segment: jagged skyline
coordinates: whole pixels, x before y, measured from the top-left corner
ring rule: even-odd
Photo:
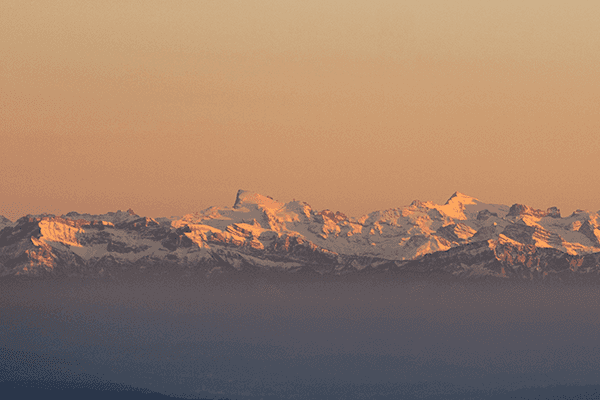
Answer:
[[[81,212],[74,210],[61,213],[55,213],[44,211],[37,213],[27,213],[15,218],[10,218],[0,214],[0,223],[10,224],[23,217],[30,216],[43,216],[50,215],[55,216],[84,215],[91,216],[108,215],[126,213],[132,215],[138,215],[131,207],[130,208],[107,211],[103,213],[97,213]],[[593,209],[587,209],[577,208],[570,212],[563,215],[563,211],[557,206],[551,206],[543,209],[521,203],[513,203],[512,207],[519,209],[527,210],[535,215],[540,213],[549,215],[553,214],[560,218],[566,215],[572,215],[582,211],[591,212],[595,212]],[[371,210],[366,213],[358,215],[352,215],[344,213],[343,210],[337,210],[324,207],[323,211],[329,211],[340,214],[356,219],[367,216],[371,213],[410,206],[417,204],[426,205],[434,205],[439,206],[436,202],[431,200],[414,199],[410,203],[378,210]],[[310,202],[294,198],[289,201],[279,202],[269,195],[263,195],[256,192],[242,189],[238,189],[233,206],[235,208],[239,201],[240,193],[252,193],[263,198],[271,199],[275,203],[282,204],[298,201],[307,204]],[[439,203],[446,205],[450,203],[453,198],[471,199],[480,202],[479,198],[456,191],[443,203]],[[183,213],[179,215],[146,215],[147,217],[156,218],[176,218],[190,213]],[[198,213],[214,207],[227,207],[223,205],[218,206],[214,204],[207,207],[193,211],[192,213]],[[486,205],[491,203],[482,203]]]
[[[72,212],[62,216],[46,215],[23,217],[14,223],[0,222],[0,276],[90,275],[94,276],[113,275],[125,271],[138,274],[149,270],[160,274],[168,271],[209,276],[224,273],[295,273],[319,275],[340,275],[360,273],[413,273],[454,277],[537,279],[589,276],[594,277],[600,275],[600,213],[580,210],[564,217],[555,206],[543,211],[521,204],[506,205],[485,203],[456,191],[443,205],[415,200],[409,206],[372,212],[359,218],[328,210],[317,210],[304,201],[280,202],[269,196],[239,189],[232,206],[214,207],[177,217],[151,218],[138,215],[132,210],[95,215]]]

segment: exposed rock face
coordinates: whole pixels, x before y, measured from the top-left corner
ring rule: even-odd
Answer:
[[[551,207],[547,209],[546,214],[548,216],[555,218],[561,218],[560,210],[556,207]]]
[[[512,224],[506,226],[502,233],[502,234],[511,239],[517,242],[524,244],[531,245],[535,244],[533,237],[536,231],[535,227],[525,225],[521,224]]]
[[[587,237],[591,241],[594,246],[600,246],[600,231],[597,226],[595,221],[591,220],[586,220],[580,225],[579,231]]]
[[[246,191],[238,191],[233,207],[212,207],[200,212],[179,217],[154,219],[137,215],[131,210],[94,215],[72,212],[62,216],[46,215],[24,217],[15,222],[0,218],[0,276],[109,275],[123,271],[169,271],[204,274],[273,271],[293,273],[332,274],[368,273],[372,272],[434,274],[463,277],[483,277],[525,279],[546,279],[571,276],[598,276],[600,269],[600,215],[580,210],[563,219],[555,206],[543,211],[519,204],[511,206],[488,204],[457,192],[443,205],[416,200],[406,207],[378,211],[354,219],[338,211],[315,211],[305,202],[281,203],[269,197]]]
[[[536,217],[543,217],[547,216],[546,212],[542,211],[543,210],[534,209],[528,206],[520,204],[514,204],[510,209],[507,216],[511,216],[515,217],[525,215],[530,215]]]
[[[12,221],[11,221],[5,217],[1,215],[0,216],[0,229],[1,231],[4,227],[12,225]]]
[[[525,205],[519,204],[514,204],[510,209],[507,216],[511,216],[516,217],[526,215],[528,215],[540,218],[545,217],[561,218],[560,210],[556,207],[552,207],[548,208],[545,212],[541,210],[535,209]]]
[[[489,219],[491,217],[498,217],[497,213],[493,213],[486,209],[484,209],[477,214],[477,220],[481,221],[485,221]]]

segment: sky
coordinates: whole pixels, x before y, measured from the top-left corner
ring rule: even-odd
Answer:
[[[49,2],[2,0],[0,10],[0,214],[14,220],[26,214],[80,212],[101,213],[132,208],[137,214],[152,217],[182,215],[215,205],[232,206],[238,189],[255,191],[281,201],[304,200],[315,209],[332,209],[355,217],[376,210],[406,206],[414,199],[444,203],[456,190],[489,203],[526,204],[536,208],[560,207],[563,217],[576,209],[600,210],[600,50],[600,1],[378,1],[374,0],[176,1],[71,1]]]

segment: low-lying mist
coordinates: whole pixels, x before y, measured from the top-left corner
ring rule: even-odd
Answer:
[[[0,281],[0,380],[20,378],[72,381],[83,375],[178,396],[210,398],[397,398],[400,392],[407,398],[479,398],[483,395],[499,396],[518,389],[547,387],[555,385],[594,385],[600,383],[596,373],[600,365],[600,292],[592,285],[455,281],[377,277],[332,278],[268,277],[264,276],[205,280],[161,279]]]

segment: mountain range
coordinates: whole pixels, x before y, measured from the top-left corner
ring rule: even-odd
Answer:
[[[256,193],[240,190],[232,207],[213,207],[180,217],[154,218],[140,216],[131,210],[95,215],[72,212],[59,216],[46,214],[25,216],[14,222],[0,216],[0,277],[19,276],[113,276],[123,272],[197,274],[209,277],[215,274],[276,272],[292,274],[333,275],[380,273],[453,276],[459,278],[540,279],[600,278],[600,213],[578,210],[564,218],[555,206],[543,211],[519,203],[511,206],[485,203],[475,198],[456,192],[442,205],[415,200],[408,206],[373,212],[359,218],[349,217],[339,211],[315,210],[306,202],[298,201],[283,203]]]

